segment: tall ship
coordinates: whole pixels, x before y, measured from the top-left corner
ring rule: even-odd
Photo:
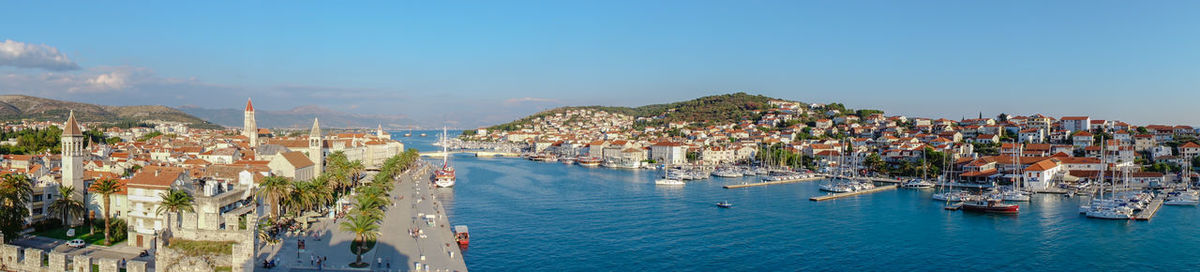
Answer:
[[[434,182],[437,187],[445,188],[454,186],[456,182],[456,176],[455,169],[449,163],[449,159],[450,155],[447,149],[447,145],[442,145],[443,151],[442,153],[443,157],[443,165],[440,169],[435,171],[435,178]],[[446,128],[444,126],[442,137],[443,142],[446,140],[447,134]]]

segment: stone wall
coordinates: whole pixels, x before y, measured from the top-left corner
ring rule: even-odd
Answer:
[[[238,221],[239,216],[230,214],[225,216],[226,229],[198,229],[195,213],[186,215],[183,224],[180,228],[173,228],[163,232],[155,239],[156,247],[155,259],[158,266],[158,271],[210,271],[212,267],[229,266],[235,272],[248,272],[254,270],[254,253],[257,237],[255,230],[257,223],[257,216],[251,209],[244,228],[239,228]],[[226,241],[235,242],[231,255],[213,256],[189,256],[167,246],[172,238],[199,241]]]
[[[91,264],[97,264],[101,272],[118,272],[118,259],[93,259],[87,256],[73,255],[57,252],[47,252],[39,249],[27,248],[5,244],[0,244],[0,271],[56,272],[64,271],[87,272],[92,272]],[[127,261],[127,272],[145,272],[147,264],[141,261]],[[0,235],[0,242],[4,237]]]

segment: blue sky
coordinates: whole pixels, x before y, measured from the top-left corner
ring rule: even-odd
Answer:
[[[280,110],[312,104],[355,113],[405,115],[435,124],[444,121],[466,127],[497,123],[560,105],[643,105],[739,91],[810,102],[842,102],[854,108],[880,108],[896,114],[952,118],[1004,112],[1021,114],[1082,115],[1140,123],[1200,124],[1200,27],[1200,1],[568,1],[439,1],[435,3],[227,2],[161,3],[131,2],[47,2],[16,1],[0,11],[0,48],[25,48],[18,57],[0,55],[0,91],[107,104],[193,105],[211,108],[237,108],[251,95],[259,108]]]

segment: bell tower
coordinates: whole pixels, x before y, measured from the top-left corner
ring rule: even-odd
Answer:
[[[84,197],[84,193],[87,189],[84,183],[83,178],[84,137],[74,116],[72,110],[62,130],[61,140],[62,176],[61,185],[74,187],[75,195],[71,197],[79,201],[87,203]]]
[[[309,135],[309,158],[314,164],[314,175],[318,175],[322,174],[324,161],[323,158],[323,144],[318,119],[314,117],[314,123]]]
[[[244,122],[243,135],[248,138],[250,147],[256,147],[258,143],[258,131],[255,118],[255,111],[252,104],[252,101],[248,98],[244,114]]]

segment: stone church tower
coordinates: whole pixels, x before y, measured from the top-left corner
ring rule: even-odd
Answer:
[[[87,189],[83,179],[84,137],[74,116],[72,110],[64,126],[60,140],[62,144],[61,148],[62,156],[62,178],[61,185],[68,186],[74,187],[75,195],[71,197],[79,201],[86,203],[86,199],[84,199],[84,193]]]
[[[319,126],[318,119],[314,117],[314,123],[309,135],[309,148],[308,157],[314,164],[314,176],[318,176],[322,174],[324,161],[323,158],[323,142]]]
[[[258,131],[255,119],[255,112],[252,103],[249,98],[244,113],[244,122],[243,135],[247,137],[249,141],[250,147],[256,147],[258,144]]]

